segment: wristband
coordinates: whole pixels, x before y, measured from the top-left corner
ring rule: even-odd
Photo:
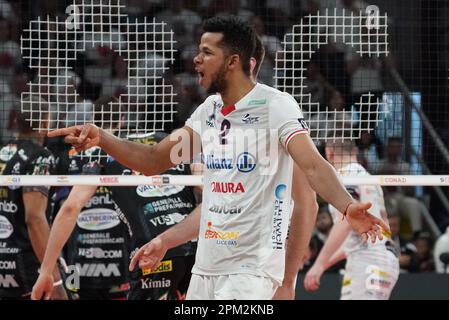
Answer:
[[[346,207],[345,211],[344,209],[342,220],[344,220],[347,214],[347,211],[350,205],[354,203],[352,202],[350,202]]]
[[[61,286],[63,283],[62,279],[60,279],[60,280],[53,283],[53,287]]]

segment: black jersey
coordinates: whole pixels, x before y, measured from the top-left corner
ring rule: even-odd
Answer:
[[[31,191],[39,191],[48,197],[48,187],[42,186],[30,187],[8,186],[0,186],[0,297],[14,297],[30,292],[37,278],[40,264],[33,250],[25,220],[25,210],[23,200],[23,193]],[[0,175],[46,175],[51,174],[54,167],[54,158],[49,150],[29,140],[12,140],[0,149]]]
[[[104,289],[120,285],[129,281],[128,267],[130,250],[130,233],[127,227],[119,217],[116,211],[116,205],[112,199],[112,195],[108,187],[98,187],[95,193],[79,214],[76,225],[65,247],[65,258],[68,265],[76,266],[79,272],[81,289]],[[67,172],[72,175],[81,173],[83,165],[90,159],[91,155],[99,152],[98,147],[87,151],[82,154],[76,154],[74,150],[70,150]],[[69,190],[65,188],[59,190],[54,199],[55,203],[62,203],[68,196]],[[56,204],[56,208],[61,206]]]
[[[193,188],[189,186],[169,185],[156,186],[150,185],[141,185],[130,187],[111,187],[114,199],[119,208],[120,216],[124,218],[132,231],[132,243],[135,250],[172,226],[183,220],[186,216],[192,212],[196,205],[196,200],[193,192]],[[123,166],[111,157],[107,157],[100,165],[98,162],[92,162],[84,168],[85,173],[89,174],[118,175],[136,175],[141,174]],[[175,248],[170,249],[167,253],[164,259],[175,257],[195,255],[196,249],[196,242],[188,242]],[[190,165],[185,164],[181,164],[166,171],[164,174],[179,175],[191,175]],[[159,141],[162,138],[151,134],[131,137],[127,138],[137,142],[151,144]]]

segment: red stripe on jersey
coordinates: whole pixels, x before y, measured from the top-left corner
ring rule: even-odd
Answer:
[[[285,145],[287,146],[290,140],[294,135],[302,133],[306,133],[309,131],[306,129],[301,129],[297,130],[293,132],[287,137]]]
[[[222,107],[221,112],[223,116],[226,116],[236,110],[236,109],[235,105],[228,105],[230,106],[226,106]]]

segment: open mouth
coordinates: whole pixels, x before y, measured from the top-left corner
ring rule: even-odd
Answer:
[[[197,71],[198,75],[198,82],[200,85],[204,77],[204,73],[199,71]]]

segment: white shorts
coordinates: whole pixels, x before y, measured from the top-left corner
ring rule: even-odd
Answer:
[[[341,300],[388,300],[399,276],[399,262],[397,257],[391,252],[386,250],[381,252],[367,250],[349,254],[347,260],[341,293]]]
[[[187,300],[271,300],[278,286],[276,282],[269,278],[257,276],[249,274],[237,274],[214,276],[209,276],[193,274],[192,275],[186,297]]]

